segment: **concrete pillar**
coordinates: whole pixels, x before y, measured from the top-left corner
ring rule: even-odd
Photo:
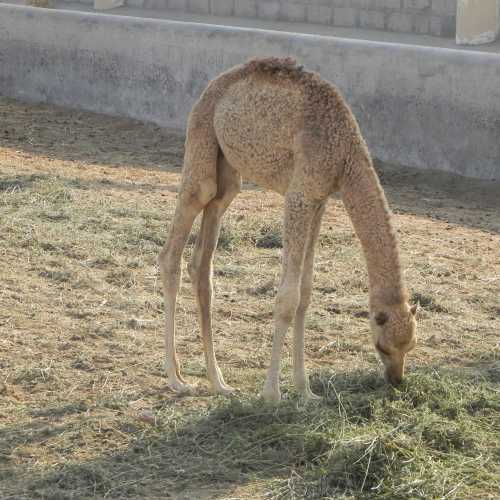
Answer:
[[[500,31],[500,0],[457,0],[457,19],[456,44],[475,45],[489,43],[496,39]]]
[[[124,0],[94,0],[94,9],[99,10],[106,10],[111,9],[125,5],[124,4]]]

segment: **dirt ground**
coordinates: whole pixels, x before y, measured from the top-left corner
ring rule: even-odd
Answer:
[[[179,415],[208,412],[217,400],[208,394],[195,304],[186,272],[183,277],[178,314],[178,350],[186,377],[200,387],[196,394],[181,398],[169,391],[163,374],[162,299],[156,260],[174,208],[183,151],[183,138],[173,132],[132,121],[48,106],[24,104],[0,98],[0,498],[51,498],[41,479],[74,466],[87,467],[78,478],[89,476],[90,465],[103,457],[130,448],[139,436],[154,432],[155,425],[175,427]],[[420,171],[377,164],[392,211],[400,241],[403,272],[414,302],[421,303],[418,315],[419,342],[409,361],[408,370],[475,369],[494,374],[498,391],[500,310],[500,183],[471,180],[434,171]],[[270,353],[272,304],[280,269],[279,232],[283,202],[278,195],[247,185],[227,214],[215,266],[216,294],[214,316],[217,355],[227,382],[246,395],[256,395],[262,384]],[[306,334],[307,365],[313,377],[379,370],[379,364],[370,342],[367,318],[367,278],[361,251],[340,200],[332,199],[325,214],[316,262],[315,285]],[[57,478],[58,492],[52,498],[167,498],[270,498],[275,478],[257,473],[235,478],[172,481],[168,476],[148,482],[149,467],[142,478],[148,490],[113,491],[113,480],[105,492],[91,484],[102,484],[94,477],[83,486],[77,481],[63,490],[64,476]],[[293,398],[289,381],[290,360],[287,342],[283,373],[284,396]]]

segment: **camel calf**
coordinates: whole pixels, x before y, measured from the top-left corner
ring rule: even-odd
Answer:
[[[221,217],[240,190],[242,177],[285,197],[283,269],[274,312],[275,325],[270,365],[263,391],[264,399],[275,401],[280,400],[279,379],[280,359],[285,336],[293,321],[293,381],[298,392],[307,400],[317,398],[311,391],[304,363],[304,321],[311,297],[314,251],[326,202],[332,193],[339,191],[362,245],[367,264],[370,288],[370,320],[375,348],[384,364],[388,380],[394,384],[402,381],[406,354],[416,343],[415,307],[410,307],[401,274],[397,243],[385,197],[373,167],[371,158],[354,116],[336,88],[315,74],[298,67],[292,59],[265,58],[252,60],[225,72],[211,82],[193,108],[188,121],[185,156],[180,189],[169,235],[159,259],[164,291],[166,319],[166,368],[169,384],[176,391],[187,391],[189,387],[181,375],[175,349],[175,309],[181,274],[180,267],[184,247],[196,216],[203,211],[201,227],[188,268],[199,307],[201,331],[210,385],[214,392],[226,394],[232,390],[224,381],[214,353],[211,318],[212,290],[212,261],[219,234]]]

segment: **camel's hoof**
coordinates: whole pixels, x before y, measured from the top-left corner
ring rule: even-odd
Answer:
[[[194,392],[196,388],[192,385],[185,383],[184,383],[179,380],[173,380],[175,381],[170,381],[168,382],[168,386],[175,392],[179,394],[189,394]]]
[[[166,373],[168,379],[169,377],[169,373],[170,373],[174,372],[173,376],[174,380],[171,385],[175,385],[175,383],[187,384],[186,383],[186,381],[182,375],[181,375],[179,367],[178,362],[170,362],[170,360],[166,359],[165,358],[163,365],[163,367]],[[172,367],[172,370],[169,368]]]

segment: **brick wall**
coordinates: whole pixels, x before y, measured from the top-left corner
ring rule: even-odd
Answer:
[[[426,34],[435,36],[454,37],[456,30],[456,8],[457,0],[126,0],[127,6],[157,9],[167,9],[202,14],[211,14],[217,16],[231,16],[269,20],[313,23],[343,27],[357,27],[395,32]],[[90,2],[94,0],[79,0]]]

